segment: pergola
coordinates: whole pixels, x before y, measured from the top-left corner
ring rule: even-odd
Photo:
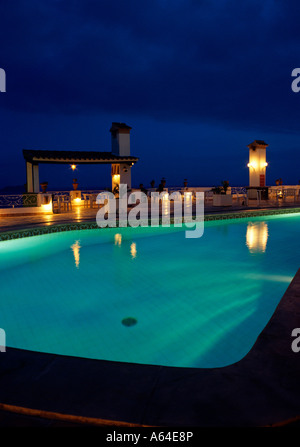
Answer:
[[[39,174],[39,164],[67,164],[71,165],[88,164],[111,164],[112,186],[122,183],[126,184],[129,190],[131,187],[131,168],[138,160],[138,158],[130,155],[130,144],[129,135],[131,127],[123,123],[112,123],[111,131],[112,145],[112,152],[82,151],[63,151],[41,150],[23,150],[23,155],[26,162],[27,193],[40,193]]]

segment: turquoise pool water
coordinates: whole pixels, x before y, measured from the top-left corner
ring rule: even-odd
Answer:
[[[300,215],[292,214],[260,218],[205,222],[204,235],[198,239],[185,239],[185,228],[133,228],[73,231],[19,239],[0,243],[0,327],[5,330],[7,346],[37,351],[116,361],[186,367],[221,367],[239,361],[250,350],[259,334],[267,323],[300,265]]]

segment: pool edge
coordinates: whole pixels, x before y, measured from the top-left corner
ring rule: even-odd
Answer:
[[[72,222],[58,223],[29,225],[25,227],[21,225],[18,229],[8,230],[0,230],[0,242],[9,240],[54,233],[68,231],[81,230],[102,229],[97,224],[96,220],[92,221]],[[209,214],[204,214],[204,221],[211,221],[248,218],[266,216],[290,214],[295,214],[300,213],[300,207],[292,208],[257,209],[241,211],[233,211]],[[174,218],[170,217],[170,224],[174,224]],[[162,217],[159,220],[159,225],[162,225]]]
[[[41,418],[46,418],[45,414],[53,412],[62,415],[62,421],[68,415],[77,418],[82,418],[80,424],[94,425],[90,419],[98,419],[100,425],[151,426],[197,426],[201,427],[246,426],[270,426],[287,424],[291,421],[300,419],[300,389],[298,382],[300,371],[300,353],[294,353],[291,348],[291,333],[294,328],[300,326],[300,268],[276,308],[273,314],[247,355],[237,363],[219,368],[197,369],[142,365],[86,359],[7,348],[7,352],[2,354],[0,373],[2,384],[0,391],[0,411],[10,411],[8,406],[38,412]],[[254,217],[264,215],[297,213],[299,210],[286,209],[276,213],[269,210],[239,214],[237,218]],[[65,227],[61,231],[90,228],[89,223],[85,223],[83,228],[78,228],[79,224],[64,224],[51,226]],[[212,220],[220,220],[224,214],[217,214]],[[28,235],[46,234],[42,232]]]
[[[93,418],[104,425],[129,426],[172,426],[224,427],[267,426],[282,425],[285,421],[298,420],[300,413],[300,389],[298,382],[300,371],[299,353],[294,353],[291,348],[292,339],[291,332],[295,327],[299,327],[300,268],[274,311],[271,318],[258,337],[253,347],[245,357],[235,364],[219,368],[182,368],[134,364],[99,360],[86,359],[7,348],[6,353],[2,353],[0,372],[2,386],[0,390],[0,404],[4,405],[28,409],[39,413],[41,418],[46,418],[45,414],[53,412],[66,417],[81,418],[81,424],[92,425]]]

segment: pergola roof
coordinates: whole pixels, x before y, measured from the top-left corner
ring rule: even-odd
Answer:
[[[111,152],[83,151],[63,151],[41,150],[25,150],[24,148],[23,153],[25,160],[31,163],[49,163],[72,164],[83,164],[88,163],[92,164],[97,163],[110,163],[126,163],[130,164],[138,161],[138,158],[133,156],[124,156],[116,155]]]

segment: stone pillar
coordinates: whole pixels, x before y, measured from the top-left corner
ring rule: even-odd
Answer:
[[[117,123],[113,122],[110,131],[111,132],[112,154],[123,156],[130,156],[130,131],[132,128],[124,123]]]
[[[131,165],[126,164],[122,163],[121,165],[120,163],[120,184],[125,184],[127,185],[127,189],[130,190],[131,188]]]
[[[33,191],[33,168],[32,163],[28,162],[26,162],[26,175],[27,193],[32,193]]]
[[[120,164],[112,164],[111,168],[112,186],[112,192],[116,191],[115,190],[115,188],[119,188],[120,182]]]
[[[38,193],[39,193],[40,189],[39,180],[39,165],[37,164],[33,164],[33,192]]]
[[[112,154],[117,155],[123,157],[130,156],[130,131],[132,128],[124,123],[119,123],[113,122],[110,130],[111,134]],[[122,163],[118,165],[112,165],[112,190],[114,190],[114,185],[118,184],[126,184],[129,191],[131,188],[131,169],[132,165],[129,161],[129,163]]]
[[[249,150],[249,161],[248,165],[249,169],[249,187],[266,187],[266,169],[267,165],[266,158],[266,148],[268,144],[261,140],[256,140],[248,146]]]

